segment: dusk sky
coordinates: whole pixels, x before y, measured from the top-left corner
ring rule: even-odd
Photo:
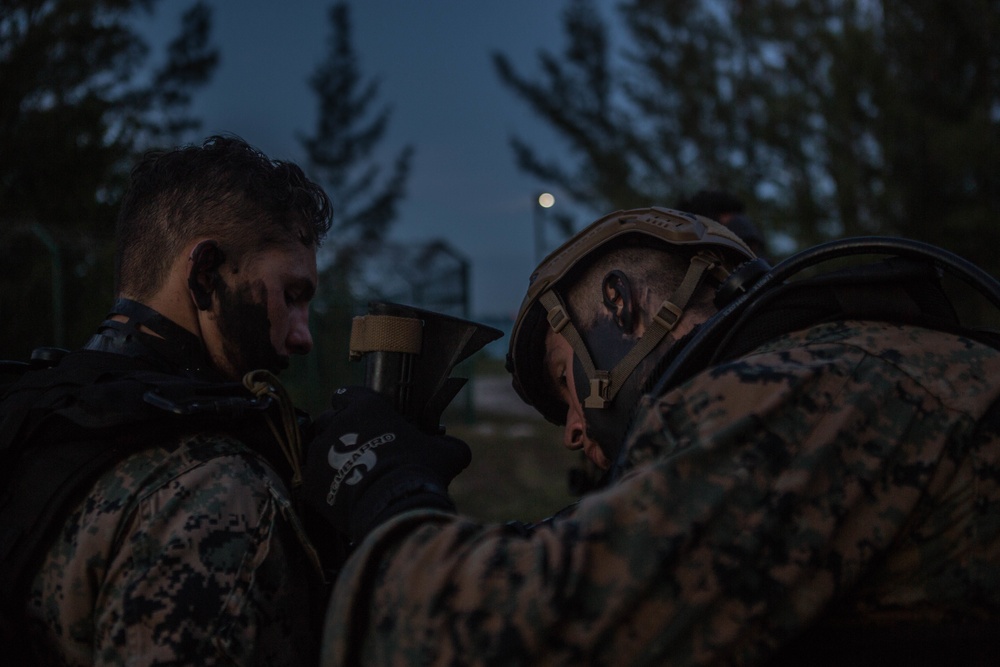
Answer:
[[[391,105],[393,113],[381,150],[390,159],[408,142],[416,151],[406,199],[390,236],[393,240],[418,242],[442,237],[472,262],[472,317],[514,314],[523,296],[534,263],[533,209],[541,184],[517,169],[507,140],[513,134],[539,142],[545,155],[556,155],[561,147],[555,136],[512,92],[502,86],[492,67],[491,53],[503,51],[522,73],[536,73],[540,48],[559,53],[565,46],[561,20],[566,0],[356,0],[350,3],[354,45],[363,75],[381,79],[380,100]],[[282,3],[264,0],[210,0],[214,10],[213,34],[223,58],[209,86],[197,95],[193,111],[203,119],[202,136],[225,131],[238,134],[273,157],[305,162],[299,136],[314,132],[317,101],[307,81],[325,53],[330,30],[327,15],[331,2],[310,0]],[[181,3],[163,3],[152,19],[154,32],[175,33]],[[610,17],[611,0],[601,0],[602,11]],[[576,228],[589,221],[577,212]],[[569,204],[556,192],[556,207]]]

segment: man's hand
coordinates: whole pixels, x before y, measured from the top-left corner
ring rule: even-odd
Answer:
[[[409,509],[430,508],[454,512],[455,508],[446,491],[451,480],[471,462],[471,453],[465,442],[449,436],[434,436],[423,433],[395,411],[382,396],[366,388],[350,387],[336,390],[331,409],[321,414],[315,422],[313,439],[308,446],[302,498],[354,544],[387,519]]]

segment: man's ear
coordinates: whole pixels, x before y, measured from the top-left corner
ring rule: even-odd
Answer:
[[[619,329],[626,334],[632,334],[634,327],[634,303],[630,283],[626,275],[621,270],[613,270],[604,277],[602,284],[603,301],[606,308],[612,315]]]
[[[218,280],[218,269],[225,260],[225,255],[215,240],[206,240],[199,243],[191,253],[191,266],[189,270],[188,285],[198,310],[207,311],[212,307],[212,295]]]

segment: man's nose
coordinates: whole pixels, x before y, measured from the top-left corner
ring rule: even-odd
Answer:
[[[584,446],[585,426],[585,422],[579,412],[572,407],[567,408],[566,423],[564,429],[564,445],[567,449],[574,450],[580,449]]]
[[[313,346],[313,341],[309,327],[308,318],[308,313],[293,317],[287,340],[287,346],[290,353],[297,354],[306,354],[310,352]]]

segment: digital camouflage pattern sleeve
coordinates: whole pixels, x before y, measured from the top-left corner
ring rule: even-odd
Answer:
[[[171,450],[155,448],[130,456],[99,479],[86,499],[73,511],[35,578],[27,606],[36,645],[49,651],[42,665],[266,664],[271,665],[314,665],[318,653],[324,587],[318,565],[276,473],[251,450],[228,436],[207,434],[190,437]]]
[[[744,358],[707,370],[659,399],[644,398],[641,418],[628,439],[629,471],[613,486],[583,499],[573,511],[524,534],[505,526],[484,526],[465,519],[416,512],[381,526],[352,557],[337,583],[324,634],[323,665],[467,665],[490,664],[627,665],[762,664],[827,611],[865,620],[1000,619],[1000,410],[997,405],[1000,353],[973,341],[922,329],[863,323],[833,323],[777,339]]]

